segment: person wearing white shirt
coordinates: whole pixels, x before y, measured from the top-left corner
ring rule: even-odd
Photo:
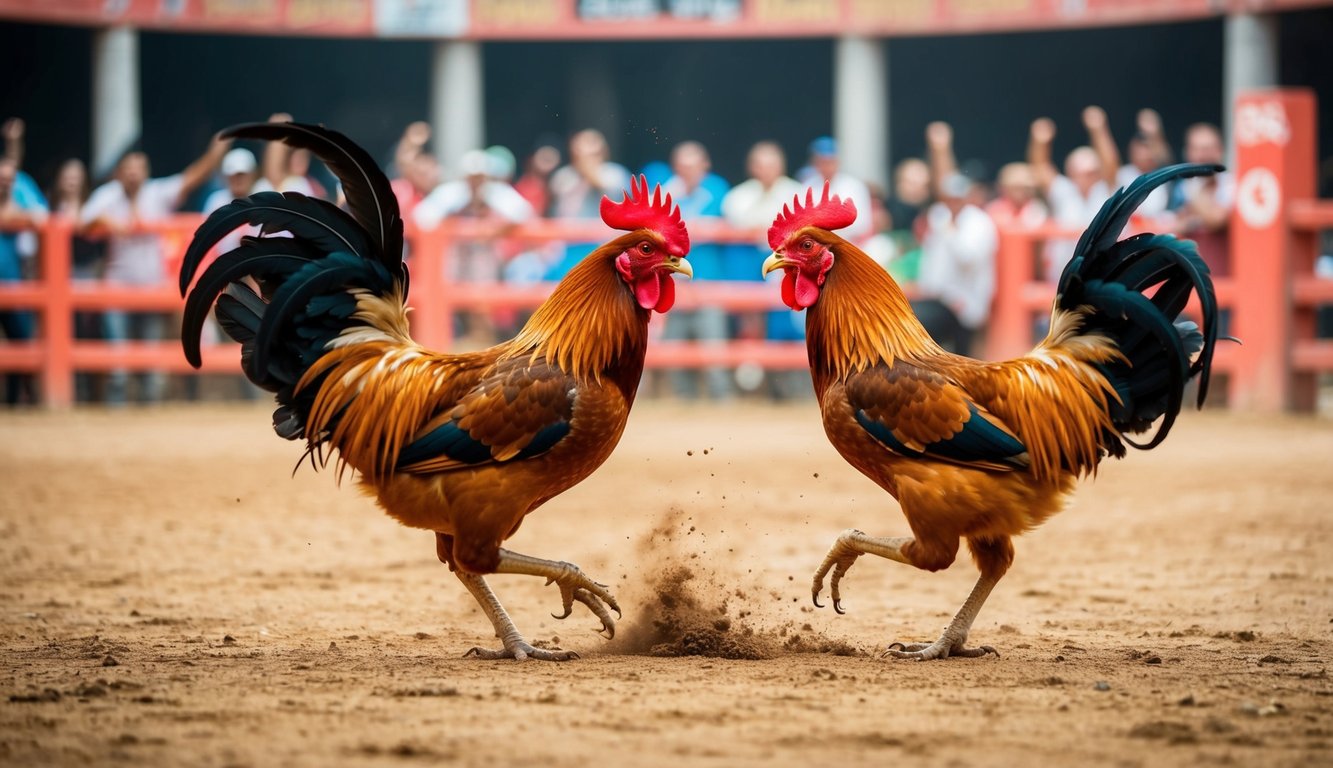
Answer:
[[[187,196],[214,173],[231,144],[231,140],[214,138],[206,153],[179,174],[151,179],[148,159],[142,151],[129,151],[117,163],[112,180],[95,189],[79,213],[80,234],[108,237],[108,255],[105,279],[112,282],[140,286],[155,286],[168,282],[162,237],[155,233],[141,231],[144,226],[164,221],[176,212]],[[104,336],[111,343],[122,343],[129,340],[161,340],[166,329],[166,319],[162,314],[110,310],[103,314]],[[152,371],[143,377],[139,395],[141,402],[157,402],[165,395],[166,378],[162,371]],[[127,401],[128,371],[116,369],[108,375],[107,402],[111,405],[122,405]]]
[[[838,233],[852,244],[859,244],[862,239],[874,233],[871,212],[871,197],[867,185],[861,180],[842,171],[836,139],[826,136],[815,139],[810,146],[810,166],[815,173],[811,176],[809,184],[815,191],[815,198],[819,199],[825,181],[829,182],[830,194],[853,201],[858,213],[856,220]]]
[[[926,228],[922,244],[922,257],[917,286],[920,298],[912,302],[914,311],[933,338],[947,349],[958,354],[970,354],[976,333],[986,325],[995,289],[995,257],[998,246],[998,232],[988,213],[964,200],[971,186],[968,178],[954,173],[939,185],[940,201],[930,207],[926,214]]]
[[[495,239],[510,227],[531,220],[535,214],[530,204],[509,183],[495,180],[495,161],[483,150],[471,150],[463,155],[459,164],[464,178],[441,184],[417,204],[412,213],[414,222],[421,229],[433,229],[446,219],[457,217],[483,220],[498,225],[490,238],[459,242],[448,255],[448,273],[451,280],[476,286],[494,284],[500,278],[502,263]],[[485,312],[459,312],[458,319],[466,337],[465,345],[487,345],[495,341],[495,317]]]
[[[747,159],[747,168],[750,178],[730,190],[721,202],[724,220],[733,228],[755,232],[755,245],[734,244],[728,248],[725,271],[731,280],[761,280],[759,265],[770,251],[767,241],[766,231],[785,204],[789,206],[795,196],[804,192],[804,186],[786,175],[786,159],[781,147],[770,141],[762,141],[752,146]],[[798,341],[804,338],[804,312],[794,313],[785,309],[768,311],[763,317],[765,338],[770,341]],[[796,399],[811,391],[810,376],[801,370],[777,370],[766,373],[771,395],[778,400]],[[770,278],[781,279],[781,273],[774,273]]]
[[[1170,163],[1171,153],[1165,138],[1160,117],[1157,112],[1151,109],[1139,110],[1136,120],[1137,132],[1131,137],[1128,147],[1129,162],[1117,169],[1116,187],[1126,187],[1142,175],[1158,169]],[[1135,216],[1151,220],[1160,219],[1167,214],[1169,199],[1169,187],[1165,185],[1155,188],[1136,210]]]
[[[1063,176],[1058,172],[1051,158],[1051,147],[1056,131],[1054,122],[1048,118],[1040,118],[1031,125],[1028,152],[1028,162],[1047,201],[1053,223],[1070,230],[1080,230],[1088,226],[1112,192],[1120,162],[1119,154],[1108,128],[1106,114],[1100,107],[1090,106],[1083,111],[1083,120],[1091,145],[1078,147],[1067,156]],[[1076,240],[1053,240],[1046,243],[1044,276],[1047,280],[1055,282],[1072,256]]]

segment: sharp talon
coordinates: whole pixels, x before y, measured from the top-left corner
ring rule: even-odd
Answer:
[[[887,647],[886,651],[898,650],[898,651],[906,652],[906,647],[903,643],[899,642],[894,642]]]
[[[826,607],[819,602],[819,596],[817,592],[812,595],[812,601],[815,607],[823,609],[821,608]]]
[[[835,599],[833,602],[833,606],[836,613],[840,615],[845,615],[846,611],[842,609],[841,605],[840,600]]]
[[[582,658],[578,653],[573,651],[568,652],[567,660],[578,660]]]
[[[467,658],[475,656],[480,658],[481,652],[480,647],[473,647],[467,651],[463,654],[462,658]]]
[[[993,654],[999,659],[1000,655],[996,649],[990,646],[980,646],[980,650],[988,653]]]
[[[620,608],[616,604],[612,603],[610,607],[615,611],[618,620],[624,618]]]
[[[552,618],[559,620],[563,620],[569,617],[572,613],[572,606],[566,608],[565,613],[562,615],[551,614]]]

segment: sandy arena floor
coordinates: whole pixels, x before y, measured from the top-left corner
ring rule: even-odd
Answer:
[[[969,590],[976,573],[966,557],[939,575],[863,557],[845,582],[846,617],[810,607],[809,577],[837,533],[850,525],[883,535],[907,532],[893,502],[842,462],[823,439],[813,407],[696,409],[647,403],[636,410],[618,454],[590,480],[537,512],[510,543],[519,552],[574,561],[616,588],[626,613],[615,641],[601,640],[587,611],[557,622],[558,593],[535,579],[495,577],[497,591],[529,638],[578,650],[584,658],[567,664],[492,662],[461,658],[468,647],[495,644],[485,618],[435,556],[431,534],[400,528],[330,474],[290,473],[300,449],[271,435],[265,409],[217,406],[114,413],[0,414],[0,764],[189,766],[470,765],[1098,765],[1333,765],[1333,435],[1330,421],[1189,414],[1163,448],[1106,466],[1068,512],[1018,542],[1018,560],[979,617],[971,639],[998,647],[1003,657],[923,663],[880,660],[876,652],[893,639],[933,639]],[[759,658],[651,655],[686,651]]]

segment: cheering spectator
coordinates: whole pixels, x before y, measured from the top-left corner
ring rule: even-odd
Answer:
[[[254,193],[273,190],[268,180],[259,177],[257,163],[253,153],[243,148],[232,148],[224,156],[219,170],[224,179],[224,187],[213,191],[205,200],[202,211],[205,215],[210,214],[234,200],[246,197]],[[258,234],[258,227],[241,227],[219,242],[218,252],[225,252],[238,247],[243,234]]]
[[[493,179],[497,171],[493,158],[483,150],[471,150],[463,155],[459,163],[464,178],[441,184],[417,205],[413,214],[414,222],[423,229],[434,229],[445,219],[454,217],[480,220],[488,224],[488,233],[483,237],[460,242],[448,262],[451,280],[479,285],[491,285],[498,281],[502,264],[496,249],[496,240],[515,225],[533,218],[532,208],[510,184]],[[460,313],[468,344],[485,346],[494,342],[494,324],[490,315],[484,312]]]
[[[1045,205],[1037,196],[1037,186],[1035,176],[1027,163],[1016,162],[1007,164],[1001,168],[997,183],[999,195],[987,205],[985,209],[997,226],[1032,228],[1038,227],[1047,221],[1049,214]]]
[[[108,236],[108,259],[105,276],[108,281],[129,285],[154,286],[168,282],[164,267],[164,255],[161,237],[157,233],[143,231],[143,226],[162,221],[175,212],[187,196],[214,173],[231,144],[230,140],[215,138],[206,152],[179,174],[151,179],[148,158],[142,151],[134,150],[125,154],[116,165],[113,179],[94,191],[80,213],[80,226],[83,233]],[[104,334],[109,342],[122,343],[128,340],[157,340],[163,338],[167,320],[162,314],[111,310],[104,313]],[[151,371],[143,377],[139,397],[143,402],[157,402],[165,395],[166,377],[161,371]],[[126,370],[114,370],[108,378],[107,402],[113,406],[127,403],[129,375]]]
[[[17,281],[32,277],[32,252],[23,246],[19,231],[40,225],[46,220],[46,208],[44,202],[30,190],[18,186],[19,170],[11,154],[0,158],[0,283]],[[33,316],[28,310],[0,310],[0,327],[6,340],[12,342],[27,341],[33,337]],[[36,404],[36,395],[31,374],[10,372],[5,374],[5,404],[13,406],[23,403]]]
[[[1228,276],[1231,270],[1227,236],[1231,209],[1234,203],[1234,176],[1226,171],[1209,176],[1182,180],[1175,189],[1173,207],[1178,217],[1177,230],[1179,234],[1195,241],[1200,255],[1210,267],[1215,276]],[[1221,164],[1226,157],[1221,134],[1215,125],[1204,123],[1191,125],[1186,134],[1183,154],[1185,162],[1194,163]]]
[[[263,156],[262,175],[272,189],[282,192],[297,192],[305,195],[322,199],[331,199],[328,191],[310,172],[311,152],[305,149],[294,148],[282,141],[273,141],[266,144]],[[293,117],[286,113],[275,113],[269,117],[269,122],[293,122]]]
[[[930,166],[920,158],[908,158],[899,162],[894,171],[893,192],[883,205],[888,218],[888,229],[893,246],[895,274],[900,274],[910,282],[915,280],[920,260],[920,228],[918,224],[921,215],[932,203],[931,175]]]
[[[743,266],[743,272],[728,267],[729,279],[753,279],[758,270],[753,268],[753,258],[765,258],[770,250],[766,238],[767,229],[784,206],[790,204],[794,196],[803,191],[802,185],[786,175],[786,160],[782,148],[772,141],[761,141],[752,147],[747,158],[747,171],[750,178],[739,184],[725,195],[721,204],[722,213],[727,223],[734,228],[755,231],[755,246],[740,246],[745,250],[736,254],[738,258],[727,260]]]
[[[954,173],[944,179],[937,190],[941,200],[927,210],[918,287],[921,298],[912,302],[913,309],[931,336],[947,349],[958,354],[970,355],[976,331],[983,327],[988,316],[995,285],[994,262],[998,241],[995,225],[984,211],[966,200],[972,183],[960,173]]]
[[[86,166],[82,160],[72,157],[61,164],[49,195],[52,215],[77,225],[83,206],[88,198],[90,189]],[[72,278],[77,281],[101,280],[105,267],[105,242],[77,234],[72,237]],[[75,393],[79,402],[101,401],[105,380],[104,374],[80,371],[75,373]],[[82,340],[101,340],[103,319],[100,313],[77,310],[74,314],[74,330],[76,338]]]
[[[679,207],[682,218],[692,224],[715,221],[721,218],[724,193],[719,193],[717,180],[710,180],[711,159],[703,145],[693,140],[676,145],[671,154],[672,175],[662,188]],[[721,307],[702,307],[696,310],[674,310],[667,319],[665,333],[666,339],[679,340],[693,339],[708,345],[723,345],[729,337],[727,313]],[[690,258],[696,280],[724,280],[723,249],[718,244],[698,243],[691,247]],[[712,367],[705,371],[708,395],[714,399],[726,399],[732,395],[731,376],[724,367]],[[672,370],[669,376],[675,396],[685,399],[694,399],[698,394],[698,373],[692,370]]]
[[[555,171],[550,180],[551,205],[550,213],[555,218],[598,220],[601,196],[606,195],[619,200],[624,190],[629,188],[630,174],[622,165],[609,161],[609,147],[604,136],[594,129],[584,129],[570,138],[569,164]],[[592,242],[567,245],[563,258],[546,274],[548,279],[557,280],[601,243]]]
[[[224,183],[223,187],[215,190],[206,197],[202,209],[205,215],[210,214],[235,200],[260,192],[273,190],[267,179],[259,178],[257,161],[253,153],[247,149],[237,147],[229,150],[223,157],[220,168]],[[216,249],[218,253],[225,253],[239,247],[243,236],[255,236],[259,234],[259,227],[246,225],[238,228],[220,241]],[[234,376],[237,389],[243,399],[256,400],[262,398],[265,391],[242,376]],[[207,334],[221,343],[231,343],[230,339],[218,329],[210,317]],[[187,396],[193,400],[197,393],[194,378],[186,380]]]
[[[1128,162],[1117,170],[1116,187],[1126,187],[1140,176],[1171,163],[1171,152],[1163,131],[1161,119],[1157,112],[1151,109],[1141,109],[1136,116],[1136,131],[1128,145]],[[1152,220],[1159,219],[1167,212],[1169,200],[1169,189],[1165,186],[1160,186],[1153,190],[1136,211],[1136,216]]]
[[[438,160],[424,148],[430,138],[431,132],[430,125],[418,120],[406,128],[396,147],[394,164],[398,175],[391,182],[391,187],[399,204],[400,214],[404,219],[410,219],[416,206],[440,184]]]
[[[1102,205],[1110,196],[1119,164],[1119,154],[1107,126],[1105,113],[1100,107],[1089,106],[1081,114],[1091,145],[1075,148],[1066,158],[1064,176],[1058,172],[1051,158],[1051,147],[1056,131],[1055,123],[1048,118],[1040,118],[1031,125],[1028,152],[1028,161],[1050,208],[1052,220],[1059,226],[1073,230],[1082,229],[1090,223]],[[1048,241],[1045,262],[1045,277],[1053,282],[1057,280],[1077,244],[1073,241]]]
[[[770,253],[765,233],[776,216],[804,188],[786,174],[786,157],[780,146],[770,141],[761,141],[752,147],[747,158],[747,168],[750,178],[735,187],[722,200],[722,211],[726,222],[732,227],[755,232],[755,245],[735,244],[728,246],[724,270],[730,280],[750,281],[761,279],[760,271],[754,267]],[[764,336],[771,341],[796,341],[804,338],[804,314],[784,310],[768,312],[764,320]],[[798,370],[784,370],[768,373],[771,395],[778,400],[797,398],[810,388],[808,374]],[[775,273],[773,277],[780,280],[781,274]]]
[[[849,241],[856,242],[874,232],[871,218],[871,203],[869,190],[864,182],[842,171],[837,142],[832,137],[824,136],[816,139],[810,145],[810,167],[814,172],[809,178],[809,185],[815,187],[815,194],[818,198],[825,181],[830,184],[830,193],[852,201],[859,213],[855,222],[842,230],[840,234]]]
[[[530,205],[538,216],[546,216],[551,206],[551,193],[550,188],[551,176],[559,165],[561,158],[560,151],[555,147],[548,144],[542,144],[526,160],[523,173],[513,186]]]

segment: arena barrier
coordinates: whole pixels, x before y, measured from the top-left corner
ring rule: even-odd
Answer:
[[[1318,305],[1333,305],[1333,281],[1315,278],[1314,267],[1321,230],[1333,229],[1333,201],[1314,200],[1314,97],[1309,91],[1283,90],[1247,94],[1238,105],[1237,203],[1231,226],[1232,276],[1216,279],[1219,304],[1230,315],[1230,329],[1244,344],[1221,343],[1214,366],[1225,379],[1225,397],[1232,407],[1263,411],[1314,408],[1319,374],[1333,373],[1333,341],[1315,339],[1315,312]],[[54,217],[40,231],[39,278],[29,282],[0,284],[0,309],[31,309],[39,316],[36,340],[0,343],[0,371],[39,373],[43,403],[58,408],[72,404],[74,373],[117,369],[191,372],[176,340],[115,344],[74,339],[73,312],[111,309],[179,313],[183,304],[174,282],[145,288],[70,280],[72,225]],[[413,337],[428,347],[447,350],[454,344],[453,316],[457,310],[532,309],[548,296],[553,284],[481,286],[449,280],[447,256],[458,242],[496,237],[495,226],[475,221],[450,221],[435,230],[409,233]],[[1038,253],[1047,238],[1077,238],[1077,231],[1004,229],[1000,232],[996,293],[982,357],[999,361],[1028,351],[1053,299],[1053,286],[1040,278]],[[646,363],[650,368],[691,368],[753,364],[772,370],[806,368],[804,342],[735,341],[709,344],[653,340]],[[709,305],[740,313],[783,309],[773,283],[697,281],[678,285],[677,310]],[[599,223],[541,220],[502,232],[506,242],[603,242],[616,234]],[[169,242],[167,275],[176,275],[182,253],[201,217],[184,214],[152,228]],[[238,373],[238,346],[212,343],[203,349],[203,373]],[[759,234],[691,223],[693,243],[759,243]]]

